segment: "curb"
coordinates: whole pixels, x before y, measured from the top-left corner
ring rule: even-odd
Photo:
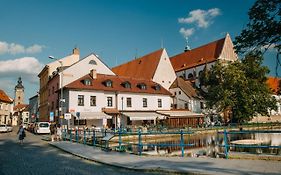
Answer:
[[[145,169],[131,167],[119,165],[112,164],[95,159],[89,158],[85,156],[74,153],[66,150],[56,145],[54,145],[50,143],[47,143],[50,145],[56,148],[61,150],[62,151],[70,154],[81,158],[87,160],[95,162],[102,164],[119,168],[122,168],[134,171],[147,172],[171,173],[177,174],[200,175],[207,175],[202,173],[196,172],[198,173],[190,172],[185,172],[173,170],[169,170],[161,168],[162,167]]]

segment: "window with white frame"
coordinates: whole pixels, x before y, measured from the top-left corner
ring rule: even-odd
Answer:
[[[84,106],[84,95],[78,95],[78,106]]]
[[[96,96],[90,96],[90,106],[96,106]]]
[[[158,108],[162,108],[162,99],[158,99]]]
[[[133,98],[129,97],[126,99],[127,103],[127,107],[132,107],[132,99]]]
[[[143,107],[147,107],[147,98],[143,98]]]
[[[107,105],[108,107],[112,107],[113,106],[113,102],[112,104],[113,101],[113,98],[111,97],[107,97]]]

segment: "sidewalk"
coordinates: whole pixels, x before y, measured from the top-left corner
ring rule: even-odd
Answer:
[[[49,144],[58,148],[62,150],[83,158],[101,163],[118,167],[136,170],[149,171],[176,172],[180,173],[201,174],[206,174],[227,175],[225,174],[238,175],[244,174],[251,175],[259,175],[263,174],[280,175],[281,173],[281,161],[248,160],[239,160],[235,159],[231,160],[222,159],[204,158],[178,157],[168,157],[146,156],[139,156],[126,153],[121,153],[113,151],[109,152],[102,151],[102,149],[91,146],[69,142],[70,141],[63,141],[59,142],[49,142]]]

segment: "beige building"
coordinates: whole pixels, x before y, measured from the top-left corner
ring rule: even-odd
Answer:
[[[24,87],[22,83],[21,77],[19,77],[18,82],[18,83],[15,87],[15,95],[14,104],[15,106],[19,104],[24,104]]]
[[[72,54],[63,58],[57,60],[50,63],[46,65],[38,75],[38,76],[40,80],[39,99],[39,121],[48,121],[49,119],[48,109],[50,106],[50,104],[48,102],[48,97],[50,93],[49,90],[48,84],[49,80],[53,73],[57,71],[57,69],[64,69],[64,67],[66,67],[70,66],[78,61],[79,61],[79,50],[78,48],[74,48]]]
[[[13,105],[13,101],[4,91],[0,89],[0,124],[7,124],[11,125],[12,121],[11,120],[11,114]]]

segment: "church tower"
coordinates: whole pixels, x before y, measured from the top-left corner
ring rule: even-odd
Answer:
[[[21,76],[20,78],[19,76],[18,83],[15,87],[15,95],[14,104],[15,106],[19,104],[24,104],[24,86],[22,84]]]

